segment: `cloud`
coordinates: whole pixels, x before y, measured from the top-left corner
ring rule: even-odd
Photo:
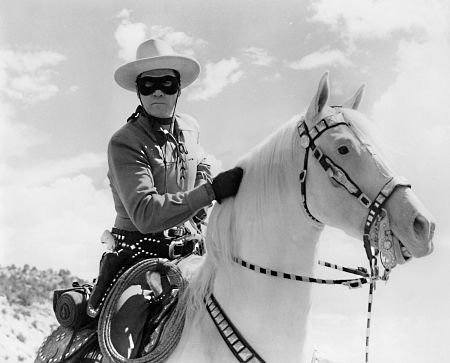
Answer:
[[[176,51],[186,55],[194,57],[197,49],[203,47],[208,43],[204,40],[199,38],[195,38],[183,32],[177,31],[171,27],[164,27],[160,25],[153,25],[150,30],[150,37],[155,38],[162,39],[171,45]]]
[[[129,19],[131,16],[132,11],[129,9],[125,9],[127,8],[123,9],[118,13],[116,17],[120,19]]]
[[[257,65],[260,66],[268,66],[272,64],[274,60],[274,58],[269,56],[266,49],[255,47],[249,47],[242,50],[242,51],[244,55],[245,56],[250,59],[251,64]]]
[[[448,20],[450,16],[450,3],[442,0],[421,1],[417,0],[410,1],[406,7],[403,1],[372,0],[344,1],[337,2],[326,0],[319,0],[312,3],[311,8],[313,14],[309,20],[325,24],[342,38],[353,42],[390,37],[390,42],[398,42],[395,68],[396,78],[373,105],[372,118],[377,120],[398,172],[408,177],[416,190],[421,193],[422,197],[437,218],[438,230],[443,228],[445,234],[448,229],[446,221],[449,215],[448,207],[440,201],[450,199],[450,194],[445,184],[450,178],[448,168],[438,167],[448,163],[450,131],[447,116],[450,112],[450,107],[447,99],[450,92],[450,86],[445,80],[450,79],[450,44],[448,39],[450,28]],[[397,38],[391,37],[397,31]]]
[[[26,155],[30,147],[39,145],[48,140],[48,135],[19,120],[12,120],[16,112],[10,101],[21,101],[26,105],[32,103],[49,99],[60,90],[51,80],[58,73],[51,69],[67,59],[64,55],[50,51],[24,51],[2,47],[0,51],[0,132],[2,139],[0,146],[0,170],[3,175],[11,170],[6,162],[10,157]]]
[[[41,72],[41,74],[32,76],[28,75],[19,76],[13,79],[10,84],[11,88],[5,91],[6,94],[13,98],[21,100],[25,100],[29,102],[33,102],[46,100],[50,98],[57,93],[59,89],[56,85],[52,84],[48,84],[50,72]]]
[[[5,186],[11,183],[24,187],[42,185],[47,184],[62,177],[73,176],[90,169],[102,168],[106,169],[106,161],[105,156],[102,152],[98,154],[90,152],[86,152],[67,159],[55,160],[47,160],[36,165],[33,165],[28,168],[26,174],[21,170],[17,170],[11,169],[3,182]]]
[[[275,82],[279,81],[282,77],[281,73],[279,72],[274,72],[264,77],[263,80],[266,81],[271,82]]]
[[[1,172],[8,170],[7,159],[14,156],[21,156],[27,153],[29,148],[42,144],[48,140],[48,135],[21,120],[12,120],[16,113],[11,101],[22,101],[24,105],[50,99],[59,91],[58,86],[52,82],[57,73],[52,69],[67,59],[64,55],[50,51],[35,51],[12,49],[4,46],[0,51],[0,130],[2,137],[0,163]]]
[[[18,185],[13,185],[3,188],[2,204],[8,206],[8,212],[6,216],[2,216],[1,223],[2,236],[0,240],[0,246],[3,254],[0,258],[0,264],[4,265],[14,261],[17,265],[26,263],[44,268],[67,268],[82,277],[92,279],[98,271],[98,262],[101,255],[102,247],[99,241],[103,230],[110,227],[114,220],[112,200],[110,192],[106,186],[96,190],[90,177],[81,174],[73,177],[56,178],[51,184],[26,186]]]
[[[80,87],[76,85],[73,85],[71,86],[65,91],[69,94],[71,94],[75,93],[79,91]]]
[[[118,14],[118,18],[122,19],[119,25],[114,34],[114,36],[120,48],[119,51],[119,57],[126,62],[133,61],[136,57],[136,50],[139,44],[143,42],[146,38],[146,32],[147,28],[145,24],[141,23],[133,23],[130,21],[131,11],[124,9]]]
[[[341,51],[337,49],[329,49],[331,50],[326,50],[314,52],[307,55],[298,61],[290,62],[286,62],[286,66],[292,69],[297,70],[308,70],[325,66],[335,66],[348,67],[353,65],[353,62]]]
[[[3,98],[0,102],[0,133],[1,137],[0,148],[0,177],[7,172],[8,168],[6,162],[9,158],[26,155],[29,149],[30,148],[42,144],[48,140],[48,136],[43,132],[19,120],[12,120],[16,113],[16,110],[11,103],[7,103]],[[10,83],[9,76],[4,71],[5,79],[4,77],[5,83]],[[0,96],[5,94],[5,89],[0,86]]]
[[[8,158],[15,156],[22,156],[26,154],[30,148],[41,144],[48,140],[47,135],[33,127],[20,122],[13,122],[11,119],[15,112],[12,106],[8,104],[0,102],[0,134],[2,138],[0,145],[0,167],[5,168],[7,164],[3,164]]]
[[[0,53],[2,57],[1,64],[6,68],[17,72],[26,73],[35,72],[45,67],[53,66],[57,65],[66,59],[66,57],[58,53],[49,51],[15,51],[8,49],[0,49]]]
[[[384,135],[391,145],[395,145],[397,168],[404,172],[415,186],[433,206],[432,212],[443,219],[438,222],[438,227],[448,229],[446,221],[449,215],[448,206],[442,203],[443,200],[450,200],[450,193],[447,185],[450,178],[450,172],[448,168],[442,166],[448,164],[450,130],[448,119],[450,112],[450,105],[447,98],[450,93],[450,86],[447,81],[450,77],[450,44],[441,37],[425,43],[420,43],[413,41],[401,41],[398,48],[397,76],[395,80],[376,102],[373,108],[373,118],[378,121],[384,131]]]
[[[55,52],[47,51],[28,51],[14,50],[7,48],[0,48],[0,94],[14,100],[19,100],[28,103],[32,103],[49,99],[59,91],[58,87],[52,82],[52,78],[56,75],[55,71],[49,68],[54,67],[66,60],[65,56]]]
[[[30,154],[30,148],[49,141],[49,135],[26,123],[30,119],[15,117],[19,113],[12,101],[20,100],[25,104],[48,99],[58,93],[58,87],[51,81],[57,73],[52,69],[67,58],[59,53],[47,51],[26,51],[1,48],[0,54],[0,132],[2,139],[0,150],[0,229],[2,233],[0,240],[0,264],[5,265],[12,262],[21,264],[28,263],[44,267],[52,267],[69,268],[87,277],[86,270],[94,273],[97,269],[100,252],[97,253],[97,240],[105,225],[109,226],[113,221],[110,193],[106,186],[96,190],[91,179],[81,174],[83,170],[102,167],[105,163],[104,157],[93,153],[85,153],[69,159],[37,163]],[[25,163],[24,156],[31,162]],[[86,253],[89,249],[93,253]]]
[[[103,229],[109,227],[114,222],[112,199],[106,182],[97,190],[91,179],[81,173],[89,169],[105,167],[104,155],[84,153],[72,158],[34,163],[24,168],[20,168],[4,159],[0,163],[0,197],[2,208],[0,208],[0,229],[2,233],[0,240],[0,264],[5,265],[12,262],[22,264],[26,263],[45,268],[68,268],[86,278],[94,278],[102,248],[98,242]],[[6,139],[11,147],[15,150],[19,144],[23,153],[32,145],[28,140],[33,140],[32,129],[14,126],[9,128],[7,137],[13,136],[13,140]],[[10,144],[17,141],[16,147]],[[1,126],[8,125],[4,121]]]
[[[317,0],[311,4],[310,9],[313,13],[308,20],[312,22],[317,22],[326,24],[335,32],[351,40],[357,39],[380,38],[386,37],[399,30],[411,32],[418,29],[429,35],[439,33],[446,25],[449,14],[449,4],[444,0],[425,1],[421,0],[410,0],[406,6],[404,0],[344,0],[340,1],[328,0]]]
[[[236,83],[240,80],[244,73],[240,68],[241,64],[236,58],[233,57],[229,59],[224,59],[216,63],[207,63],[205,69],[205,76],[194,86],[189,90],[188,99],[193,100],[205,100],[213,98],[219,94],[224,88],[230,84]]]
[[[171,45],[176,51],[189,56],[194,56],[196,48],[203,46],[208,43],[201,39],[195,38],[181,31],[177,31],[171,27],[166,27],[159,25],[152,25],[149,30],[144,23],[135,23],[131,21],[132,10],[124,9],[118,13],[117,18],[122,20],[115,32],[114,36],[120,48],[119,53],[120,58],[127,62],[135,59],[137,47],[145,40],[149,38],[157,38],[165,41]]]

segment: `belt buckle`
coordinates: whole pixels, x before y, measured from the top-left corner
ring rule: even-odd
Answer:
[[[163,232],[164,236],[168,238],[173,237],[182,237],[185,233],[185,228],[183,227],[175,227],[173,228],[168,229],[164,231]]]
[[[184,235],[185,233],[185,228],[180,226],[181,227],[176,227],[173,232],[175,237],[180,237]]]
[[[183,240],[173,240],[169,245],[169,258],[171,259],[175,259],[180,257],[182,256],[181,252],[180,254],[175,254],[174,249],[179,246],[183,247],[184,245],[184,244]]]

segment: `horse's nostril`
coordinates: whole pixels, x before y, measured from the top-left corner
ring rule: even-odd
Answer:
[[[431,239],[434,232],[434,225],[430,226],[427,220],[427,219],[420,215],[418,215],[415,219],[413,225],[416,236],[423,240],[428,241]]]

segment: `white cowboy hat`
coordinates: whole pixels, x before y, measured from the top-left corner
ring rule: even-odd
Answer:
[[[183,88],[191,84],[198,76],[200,72],[200,64],[194,59],[184,55],[176,54],[169,44],[159,39],[149,39],[140,44],[136,52],[136,60],[125,64],[119,67],[114,74],[115,81],[122,87],[131,91],[136,91],[136,80],[138,75],[144,72],[157,69],[172,69],[178,71],[180,75],[180,87]]]

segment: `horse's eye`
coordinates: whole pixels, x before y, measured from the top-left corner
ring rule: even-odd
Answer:
[[[344,155],[348,153],[349,152],[349,148],[346,146],[340,146],[338,149],[339,154]]]

